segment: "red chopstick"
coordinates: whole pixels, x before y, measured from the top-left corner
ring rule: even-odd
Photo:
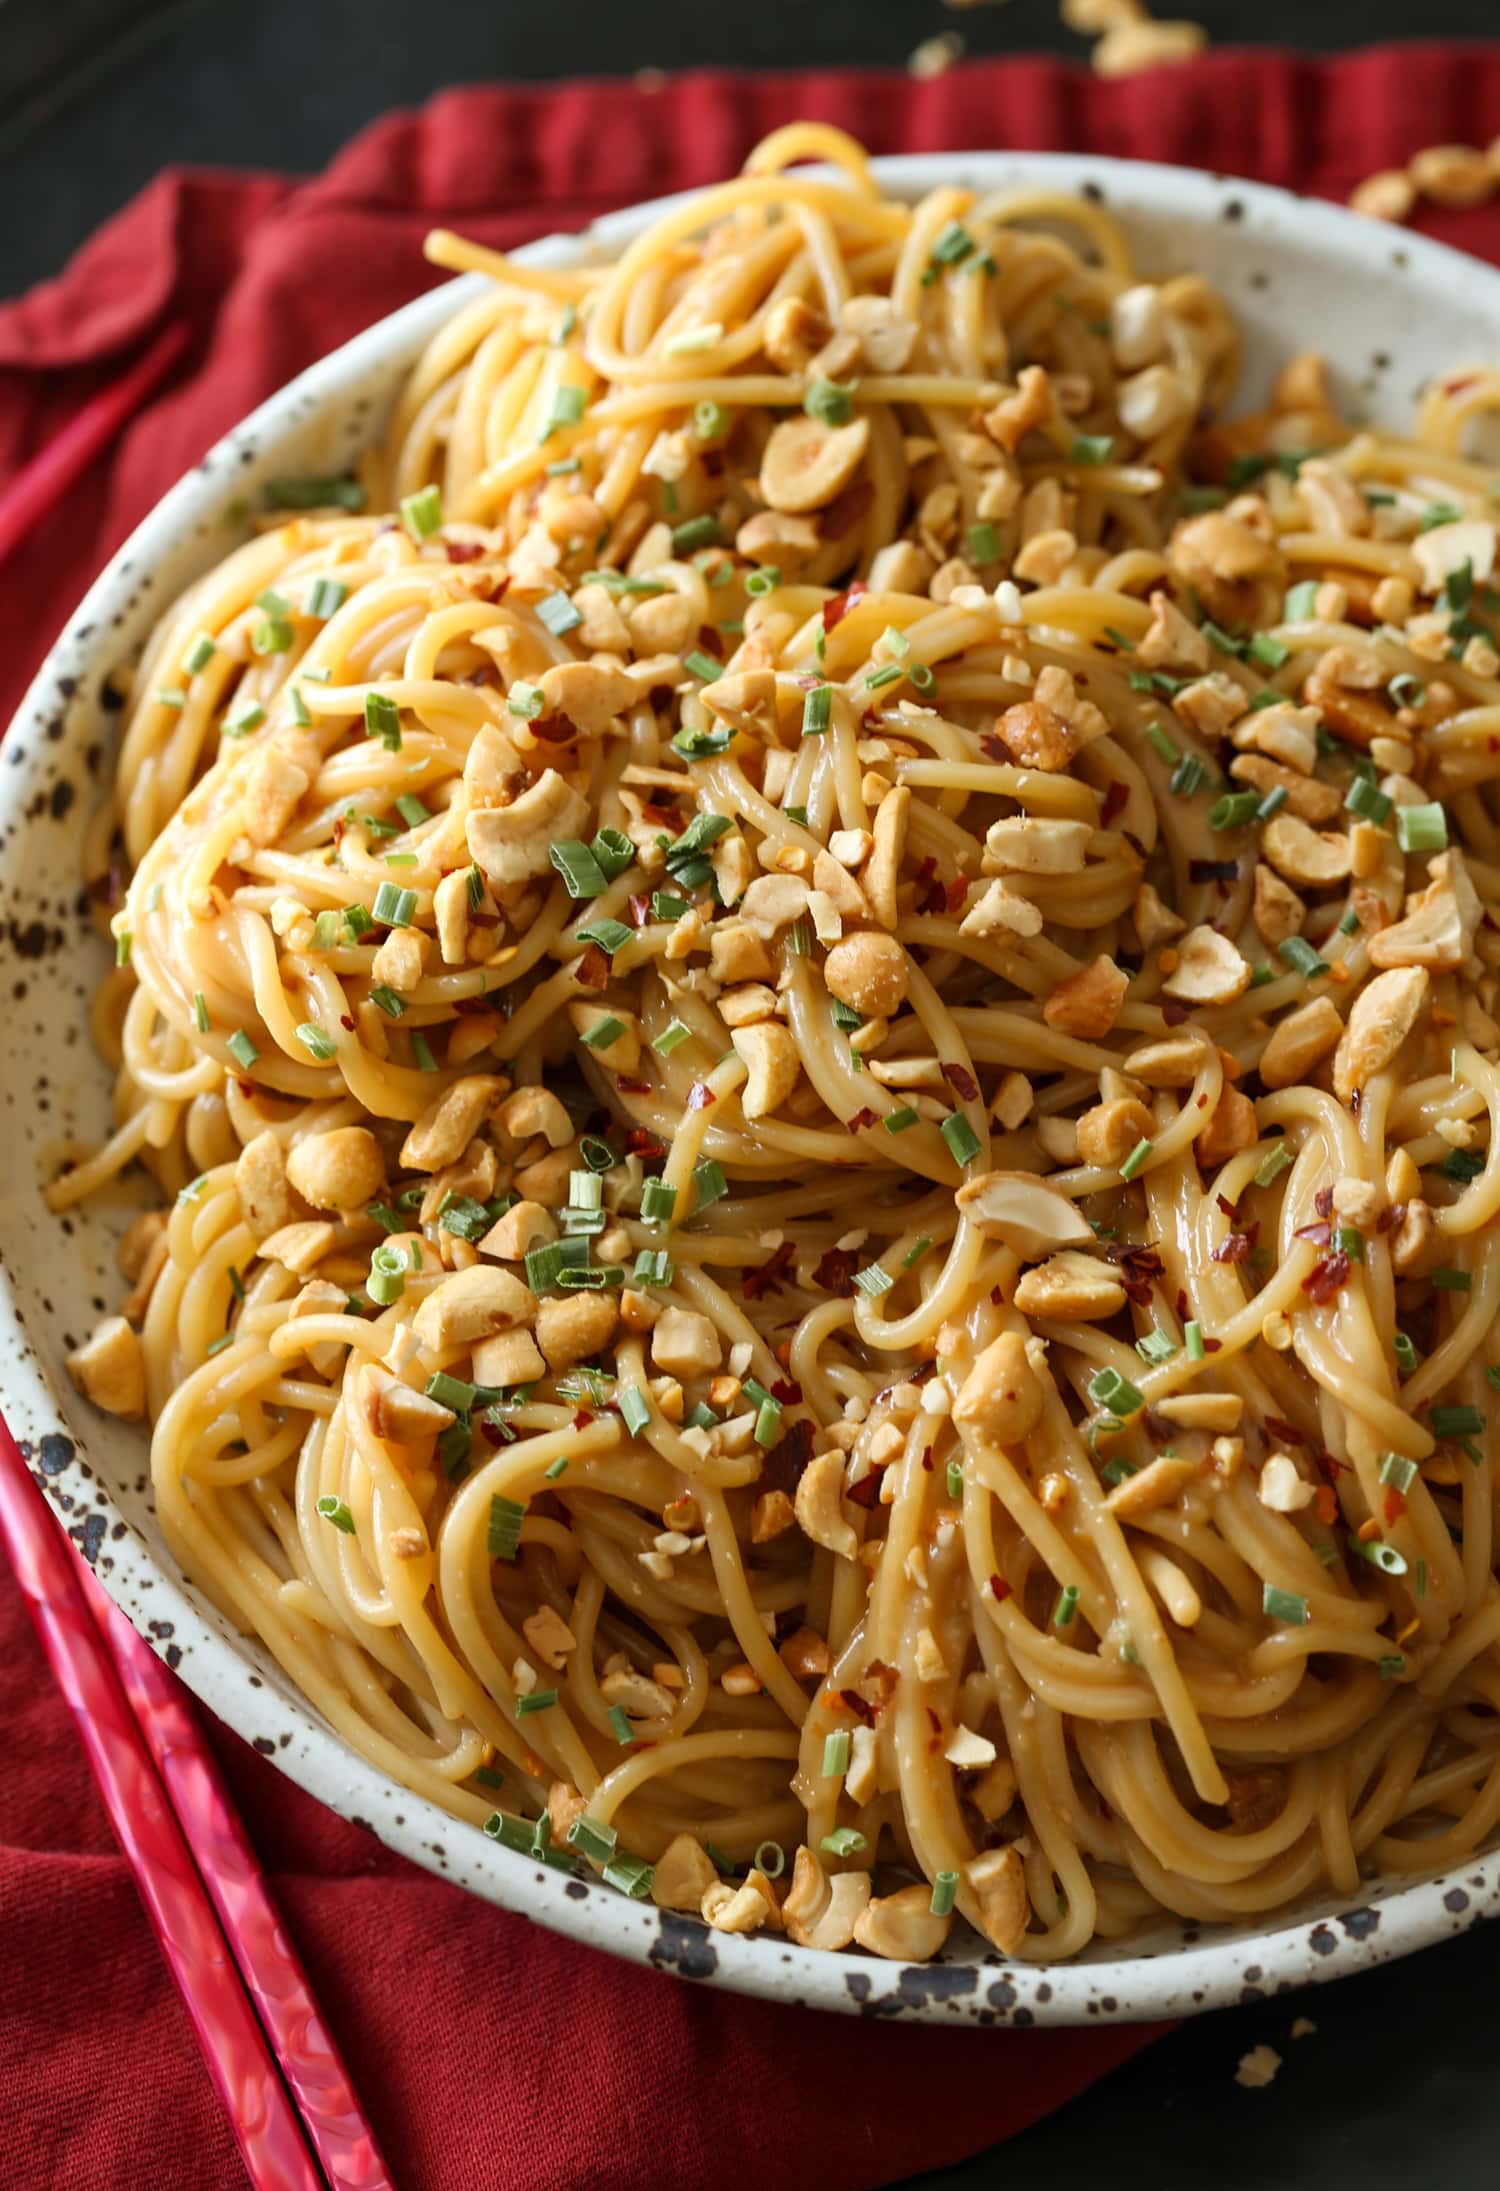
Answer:
[[[180,356],[189,342],[190,330],[184,322],[171,323],[136,362],[115,381],[84,403],[75,416],[16,474],[0,498],[0,561],[4,560],[30,532],[36,521],[64,496],[115,437]]]
[[[69,1549],[4,1426],[0,1423],[0,1534],[47,1658],[74,1719],[95,1778],[172,1976],[178,1986],[256,2191],[324,2191],[292,2106],[142,1737],[89,1613]]]
[[[272,1900],[268,1885],[185,1688],[158,1659],[85,1568],[79,1567],[85,1597],[113,1658],[116,1672],[182,1827],[243,1979],[273,2047],[316,2154],[335,2191],[395,2191],[334,2039]]]

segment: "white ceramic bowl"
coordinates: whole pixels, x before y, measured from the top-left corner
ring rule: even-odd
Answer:
[[[1460,1930],[1500,1906],[1500,1853],[1419,1883],[1373,1882],[1357,1906],[1330,1901],[1244,1928],[1220,1929],[1173,1923],[1065,1966],[1002,1965],[971,1939],[936,1967],[798,1950],[773,1937],[729,1937],[540,1867],[390,1783],[332,1733],[259,1649],[229,1627],[174,1570],[152,1515],[145,1437],[95,1412],[76,1396],[63,1368],[64,1353],[119,1296],[112,1249],[123,1220],[82,1209],[60,1220],[46,1212],[37,1187],[50,1148],[64,1135],[107,1131],[109,1077],[89,1046],[85,1005],[105,959],[78,901],[79,830],[102,779],[113,720],[99,708],[101,678],[142,642],[159,611],[230,544],[224,508],[275,474],[338,471],[371,434],[421,344],[478,285],[472,279],[434,291],[374,327],[273,397],[166,497],[105,570],[54,647],[7,736],[0,776],[0,992],[8,1004],[0,1092],[9,1157],[0,1185],[0,1383],[7,1420],[45,1491],[107,1590],[204,1702],[306,1789],[417,1862],[502,1905],[622,1957],[735,1990],[845,2011],[1002,2025],[1173,2016],[1385,1960]],[[1450,250],[1280,191],[1163,167],[1084,157],[974,154],[878,162],[885,184],[905,196],[954,180],[984,188],[1031,183],[1099,195],[1124,220],[1147,272],[1197,267],[1228,297],[1247,338],[1242,399],[1262,397],[1279,362],[1309,346],[1329,356],[1346,410],[1401,425],[1426,377],[1500,353],[1500,276]],[[522,255],[554,267],[617,252],[660,208],[648,205],[610,218],[579,238],[550,237]]]

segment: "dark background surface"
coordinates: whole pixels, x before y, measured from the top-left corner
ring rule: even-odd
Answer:
[[[627,74],[645,67],[867,63],[899,66],[923,39],[956,31],[972,56],[1041,47],[1083,56],[1087,45],[1061,28],[1053,0],[1012,0],[953,9],[938,0],[762,0],[727,11],[693,0],[572,0],[565,6],[502,0],[258,0],[249,8],[212,0],[0,0],[0,296],[50,275],[95,226],[169,161],[312,171],[374,115],[461,80]],[[922,2183],[921,2191],[976,2191],[1012,2176],[1067,2191],[1089,2171],[1117,2191],[1321,2191],[1492,2187],[1500,2174],[1500,2082],[1493,2005],[1500,1982],[1500,1933],[1484,1927],[1462,1939],[1336,1985],[1201,2018],[1166,2038],[1049,2121],[990,2155]],[[1285,43],[1326,51],[1385,38],[1486,35],[1500,28],[1498,0],[1282,0],[1178,0],[1218,43]],[[1270,2088],[1246,2091],[1234,2082],[1240,2057],[1264,2042],[1284,2058]],[[1317,2031],[1293,2041],[1296,2018],[1311,2018]],[[1004,2077],[1004,2037],[997,2038],[996,2079]]]

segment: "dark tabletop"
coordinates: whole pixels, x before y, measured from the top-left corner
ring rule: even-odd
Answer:
[[[696,0],[649,0],[643,9],[597,0],[550,7],[516,0],[268,0],[237,8],[216,0],[0,0],[0,296],[52,274],[88,232],[169,161],[312,171],[371,117],[461,80],[625,73],[647,66],[835,64],[851,60],[851,1],[760,0],[725,11]],[[1070,2191],[1087,2169],[1111,2191],[1387,2191],[1478,2191],[1497,2182],[1500,2103],[1490,2011],[1500,1973],[1500,1933],[1484,1928],[1418,1956],[1340,1983],[1197,2019],[1148,2050],[1051,2119],[997,2151],[907,2191],[976,2191],[1012,2175],[1047,2191]],[[1399,36],[1475,36],[1498,26],[1494,0],[1255,0],[1159,0],[1159,10],[1200,20],[1216,41],[1300,44],[1324,50]],[[939,0],[858,0],[859,60],[897,66],[927,37],[957,31],[972,55],[1041,48],[1083,54],[1085,43],[1060,29],[1054,0],[948,7]],[[1283,2065],[1268,2089],[1239,2087],[1235,2066],[1257,2044],[1274,2048]],[[1317,2028],[1293,2040],[1299,2017]]]

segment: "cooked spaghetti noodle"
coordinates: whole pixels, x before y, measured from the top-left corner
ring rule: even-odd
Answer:
[[[1104,210],[1041,192],[888,201],[849,141],[808,126],[763,144],[740,178],[664,213],[611,266],[543,272],[440,235],[431,256],[492,277],[428,344],[358,482],[311,482],[166,614],[134,675],[114,797],[87,850],[119,949],[92,1030],[117,1070],[114,1135],[52,1184],[57,1209],[142,1166],[158,1192],[121,1247],[132,1296],[73,1362],[82,1388],[119,1413],[149,1413],[158,1513],[182,1568],[376,1766],[476,1827],[723,1927],[922,1958],[961,1916],[1004,1954],[1052,1960],[1167,1912],[1230,1920],[1459,1860],[1500,1820],[1500,1594],[1494,1581],[1500,1105],[1500,699],[1492,478],[1461,447],[1500,379],[1476,372],[1431,390],[1409,442],[1340,422],[1315,358],[1289,365],[1268,411],[1223,424],[1238,362],[1232,319],[1196,273],[1145,282]]]

